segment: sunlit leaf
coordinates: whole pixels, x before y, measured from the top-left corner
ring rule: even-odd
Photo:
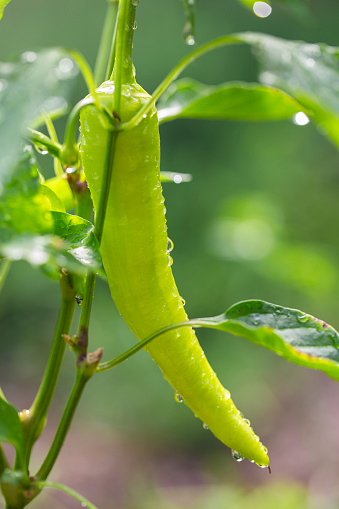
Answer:
[[[40,178],[31,147],[26,146],[11,178],[3,187],[0,204],[0,256],[13,260],[25,260],[34,266],[38,267],[51,277],[55,278],[59,277],[61,269],[65,269],[69,272],[80,277],[85,278],[88,269],[103,276],[99,246],[92,223],[82,218],[65,213],[63,204],[59,198],[50,188],[40,184]],[[82,286],[83,282],[78,279],[77,286]]]
[[[18,414],[17,410],[9,403],[4,399],[0,397],[0,442],[7,442],[12,444],[15,448],[19,454],[19,456],[22,456],[23,442],[23,432],[21,423]]]
[[[101,267],[101,258],[99,244],[96,236],[94,232],[94,227],[92,223],[80,217],[60,212],[52,212],[54,223],[53,233],[59,237],[65,240],[68,246],[67,251],[81,264],[83,268],[88,268],[103,275]]]
[[[227,310],[224,314],[211,318],[192,320],[193,326],[211,328],[226,331],[232,334],[243,337],[256,344],[266,347],[288,360],[307,367],[321,370],[331,377],[339,381],[339,334],[335,329],[323,321],[295,309],[291,309],[258,300],[249,300],[236,304]]]
[[[8,3],[12,0],[0,0],[0,20],[3,16],[3,13],[4,9]]]
[[[173,83],[159,103],[158,108],[158,117],[161,122],[172,120],[176,118],[190,118],[258,121],[263,120],[277,120],[289,118],[302,109],[298,103],[285,93],[277,89],[256,84],[237,82],[228,83],[217,86],[208,86],[191,79],[182,79]]]
[[[252,45],[254,49],[254,53],[260,64],[261,70],[260,79],[264,84],[278,88],[286,92],[301,104],[303,108],[309,112],[309,116],[314,120],[324,134],[329,136],[339,146],[339,49],[323,44],[311,44],[303,42],[289,41],[263,34],[255,33],[248,33],[241,36],[244,41]]]
[[[0,183],[4,182],[9,177],[17,161],[18,148],[23,137],[25,129],[41,117],[41,109],[51,112],[65,107],[65,101],[69,96],[74,80],[78,73],[78,68],[66,50],[56,48],[37,52],[25,51],[18,62],[8,63],[0,63],[0,137],[1,141],[0,164]]]

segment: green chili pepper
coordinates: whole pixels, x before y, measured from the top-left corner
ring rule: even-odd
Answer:
[[[129,327],[140,340],[166,325],[188,320],[171,271],[171,260],[167,250],[168,243],[164,201],[160,181],[160,149],[157,113],[154,107],[138,126],[119,135],[117,143],[102,240],[102,256],[112,296],[119,311]],[[188,327],[162,335],[147,346],[147,350],[161,369],[164,376],[187,405],[222,442],[242,455],[260,465],[267,466],[269,462],[267,451],[234,405],[229,393],[221,384],[209,364],[193,330]],[[107,137],[107,132],[101,123],[95,106],[86,106],[81,115],[81,155],[86,177],[91,191],[95,207],[98,207],[102,174],[104,166]],[[122,86],[121,109],[121,120],[126,123],[150,97],[137,83]],[[112,110],[114,83],[109,81],[102,84],[97,91],[100,102]]]

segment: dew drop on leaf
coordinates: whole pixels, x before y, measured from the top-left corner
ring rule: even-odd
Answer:
[[[169,253],[173,250],[174,246],[174,245],[173,241],[169,238],[167,238],[167,253]]]
[[[235,461],[240,462],[244,460],[245,459],[241,454],[234,450],[231,451],[232,456]]]
[[[175,393],[175,397],[174,395],[176,401],[179,403],[183,403],[184,402],[184,398],[178,393]]]

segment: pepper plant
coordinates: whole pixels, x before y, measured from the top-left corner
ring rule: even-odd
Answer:
[[[24,260],[60,285],[61,304],[47,365],[35,399],[28,409],[17,411],[0,389],[0,442],[10,442],[17,452],[12,466],[0,447],[1,488],[8,509],[19,509],[31,503],[46,486],[63,490],[91,508],[92,504],[70,488],[51,482],[49,478],[71,424],[78,403],[89,379],[117,366],[143,348],[149,352],[174,390],[177,401],[185,403],[212,433],[232,450],[233,456],[238,462],[246,458],[264,468],[270,468],[267,449],[234,404],[228,391],[222,386],[199,345],[194,329],[204,327],[228,332],[270,349],[292,362],[323,371],[334,379],[339,379],[338,333],[328,324],[300,311],[258,300],[246,300],[233,305],[224,313],[213,317],[189,319],[172,274],[171,242],[168,238],[161,182],[190,181],[190,175],[160,171],[159,124],[181,118],[232,120],[282,120],[298,115],[311,120],[337,145],[339,113],[337,84],[339,49],[325,45],[283,40],[266,34],[245,32],[228,34],[195,47],[195,0],[182,0],[186,19],[184,37],[190,50],[149,96],[135,80],[132,50],[138,0],[108,0],[106,17],[94,72],[90,68],[83,56],[73,50],[56,48],[26,52],[15,62],[0,64],[0,289],[15,261]],[[179,75],[193,62],[217,48],[238,44],[251,46],[261,68],[260,83],[228,82],[213,87]],[[90,320],[96,277],[106,280],[118,310],[139,341],[113,360],[103,358],[103,349],[91,351]],[[33,472],[30,465],[34,445],[43,431],[58,379],[67,344],[75,357],[75,381],[54,438],[39,469]],[[89,93],[68,112],[65,108],[74,82],[74,69],[80,69]],[[47,180],[35,157],[35,150],[50,154],[53,159],[55,176]],[[59,115],[68,115],[63,140],[58,140],[53,121]],[[82,306],[77,332],[72,338],[69,334],[77,303]],[[270,11],[268,3],[246,1],[261,16]],[[0,15],[9,0],[0,0]],[[39,131],[41,125],[46,125],[48,136]]]

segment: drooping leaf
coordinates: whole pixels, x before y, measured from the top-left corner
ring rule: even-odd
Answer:
[[[302,109],[300,105],[286,93],[271,87],[254,84],[238,82],[227,83],[217,86],[208,86],[191,79],[182,79],[173,83],[161,100],[158,106],[158,115],[160,122],[168,121],[177,118],[190,118],[257,121],[264,120],[277,120],[289,118]]]
[[[323,44],[312,44],[296,41],[289,41],[263,34],[255,33],[241,34],[242,39],[253,46],[255,55],[261,67],[260,81],[267,85],[281,89],[290,95],[308,111],[310,116],[316,123],[324,134],[329,136],[339,146],[339,48],[333,47]]]
[[[6,6],[11,0],[0,0],[0,20],[3,16],[3,13],[4,9]]]
[[[0,442],[4,442],[11,443],[15,448],[19,455],[22,457],[23,447],[23,432],[21,423],[18,414],[17,410],[9,403],[4,399],[0,397]]]
[[[196,13],[195,0],[181,0],[182,2],[186,19],[186,23],[184,27],[183,35],[185,40],[188,45],[195,45],[195,25]]]
[[[69,96],[75,77],[78,73],[78,68],[66,50],[57,48],[36,52],[28,51],[22,54],[19,62],[9,63],[0,63],[0,137],[1,141],[0,164],[0,183],[4,182],[10,175],[17,162],[18,149],[24,134],[25,129],[41,117],[41,109],[51,112],[65,106],[65,101]]]
[[[211,318],[192,320],[192,326],[211,328],[226,331],[232,334],[243,337],[256,344],[266,347],[288,360],[307,367],[321,370],[334,379],[339,381],[339,334],[335,329],[323,321],[295,309],[291,309],[258,300],[250,300],[237,303],[228,309],[224,314]]]

